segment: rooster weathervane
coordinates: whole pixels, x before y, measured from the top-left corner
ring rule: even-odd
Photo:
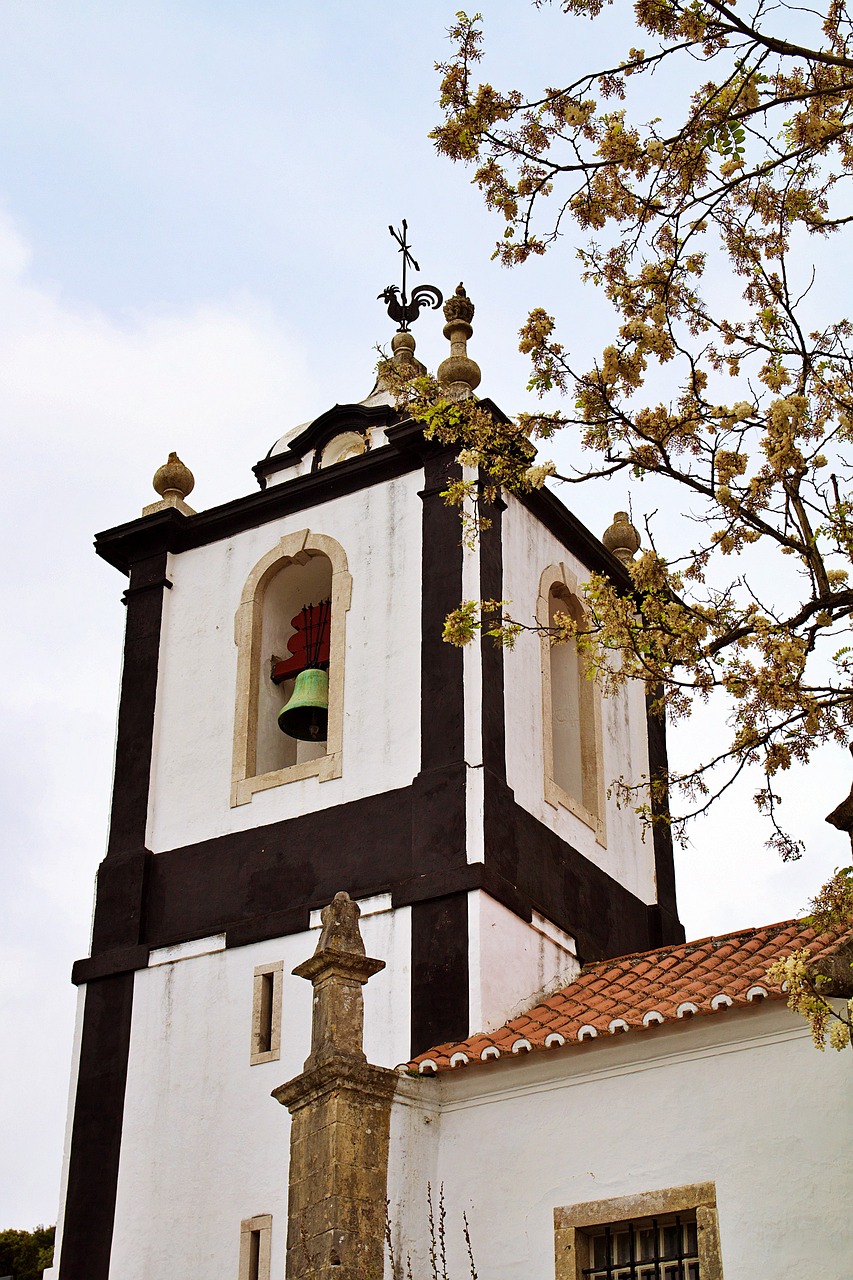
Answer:
[[[416,286],[412,291],[411,298],[407,297],[406,286],[407,266],[411,266],[416,272],[420,270],[419,266],[412,256],[407,241],[407,221],[402,219],[402,234],[389,225],[389,232],[398,244],[402,259],[402,290],[395,285],[387,286],[379,296],[386,304],[389,317],[398,323],[398,332],[406,332],[419,315],[421,309],[430,306],[437,310],[443,302],[443,295],[436,287],[428,284]]]

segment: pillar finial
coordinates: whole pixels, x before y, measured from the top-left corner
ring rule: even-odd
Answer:
[[[450,355],[440,364],[436,376],[450,399],[458,400],[471,398],[481,379],[481,370],[474,360],[469,357],[467,351],[467,341],[473,334],[471,322],[475,311],[475,306],[466,293],[464,286],[461,282],[457,287],[454,296],[448,299],[443,308],[446,321],[443,332],[450,343]]]
[[[185,515],[192,515],[196,512],[187,505],[184,499],[193,490],[195,482],[193,474],[179,458],[176,452],[172,451],[169,455],[167,462],[157,469],[152,480],[153,487],[160,496],[160,501],[148,505],[143,508],[143,515],[150,515],[172,506]]]
[[[314,991],[311,1051],[303,1069],[308,1071],[332,1059],[348,1058],[360,1062],[366,1061],[363,1049],[363,987],[370,977],[385,967],[384,961],[367,957],[359,927],[360,907],[344,892],[338,892],[334,899],[321,913],[322,929],[314,955],[294,969],[293,973],[312,982]]]
[[[626,567],[632,563],[636,552],[640,546],[641,540],[639,532],[632,524],[628,513],[624,511],[617,511],[614,515],[612,524],[607,528],[602,536],[603,545],[612,554]]]

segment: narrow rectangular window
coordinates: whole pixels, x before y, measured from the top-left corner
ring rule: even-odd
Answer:
[[[255,1064],[277,1060],[280,1055],[282,984],[283,961],[255,967],[254,975],[250,1063]]]
[[[260,1009],[257,1052],[268,1053],[272,1047],[273,1003],[275,974],[271,972],[260,974],[261,985],[260,994]]]
[[[238,1280],[270,1280],[271,1231],[272,1217],[268,1214],[255,1216],[241,1221],[239,1272]]]

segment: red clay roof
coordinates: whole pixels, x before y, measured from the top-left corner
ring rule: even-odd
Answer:
[[[731,1006],[744,1008],[755,1000],[785,998],[780,988],[771,986],[766,977],[767,965],[797,948],[808,947],[813,960],[837,950],[841,940],[837,934],[816,935],[804,921],[787,921],[775,925],[728,934],[587,965],[574,981],[492,1033],[478,1033],[461,1042],[439,1045],[410,1061],[407,1069],[425,1074],[515,1054],[573,1044],[583,1039],[629,1031],[700,1014],[710,1014]]]

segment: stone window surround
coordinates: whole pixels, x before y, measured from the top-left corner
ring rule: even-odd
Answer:
[[[352,583],[344,550],[334,538],[305,529],[285,536],[258,561],[247,578],[235,618],[235,640],[238,650],[231,797],[231,808],[250,802],[255,793],[290,782],[316,776],[320,782],[341,776],[342,766],[344,659],[346,648],[346,614],[350,607]],[[290,563],[305,564],[312,554],[324,554],[332,565],[328,735],[326,755],[293,765],[256,776],[258,704],[257,682],[261,659],[260,651],[265,590],[272,578]]]
[[[582,739],[593,740],[595,760],[595,788],[597,800],[597,813],[591,811],[555,781],[552,721],[551,641],[544,630],[540,635],[544,793],[545,801],[557,810],[561,805],[594,831],[597,843],[606,848],[606,833],[600,685],[594,681],[593,712],[593,723],[582,725]],[[549,597],[555,587],[569,594],[586,614],[576,575],[568,566],[562,563],[554,563],[545,568],[540,577],[536,609],[536,620],[541,629],[551,625]]]
[[[240,1233],[239,1280],[270,1280],[272,1215],[264,1214],[242,1220]],[[252,1271],[252,1237],[255,1233],[259,1236],[258,1263],[256,1275]]]
[[[283,961],[278,961],[260,965],[254,968],[252,1024],[251,1035],[250,1066],[278,1060],[280,1056],[283,973]],[[268,975],[272,975],[272,1000],[269,1045],[269,1049],[262,1049],[261,1025],[264,997],[264,978]]]
[[[564,1207],[556,1207],[554,1211],[555,1235],[555,1280],[582,1280],[583,1269],[590,1265],[588,1245],[591,1232],[606,1225],[667,1216],[680,1213],[695,1213],[697,1228],[700,1280],[723,1280],[715,1186],[711,1181]]]

